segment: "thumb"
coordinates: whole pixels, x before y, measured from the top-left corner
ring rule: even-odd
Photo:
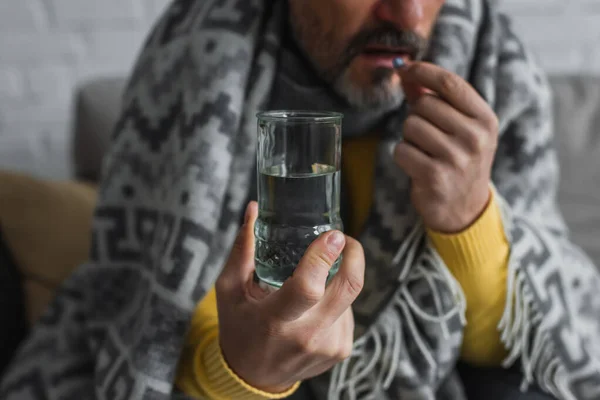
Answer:
[[[244,223],[239,232],[234,243],[228,259],[222,273],[221,278],[231,286],[246,285],[248,281],[252,279],[255,268],[254,259],[254,227],[258,214],[258,206],[256,202],[250,202],[246,209]]]

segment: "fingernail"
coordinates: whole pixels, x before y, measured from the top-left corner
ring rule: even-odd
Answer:
[[[345,239],[344,235],[340,232],[338,231],[334,231],[327,239],[327,244],[332,251],[339,251],[343,247],[345,243]]]
[[[405,66],[406,64],[404,60],[400,57],[398,57],[393,60],[393,66],[395,69],[399,69]]]

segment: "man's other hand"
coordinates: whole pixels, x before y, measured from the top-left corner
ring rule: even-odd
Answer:
[[[404,125],[404,140],[395,147],[395,162],[412,178],[411,200],[428,228],[443,233],[459,233],[475,222],[487,206],[490,196],[489,186],[492,166],[497,146],[498,132],[498,119],[491,108],[470,84],[459,76],[432,64],[419,62],[400,69],[399,72],[410,109],[410,113]]]
[[[221,348],[227,363],[241,378],[254,387],[272,393],[282,393],[298,382],[318,375],[328,370],[351,354],[353,342],[354,323],[351,306],[362,289],[364,274],[364,254],[360,243],[335,230],[320,235],[308,249],[293,274],[277,292],[265,293],[254,281],[254,225],[258,214],[257,204],[253,202],[247,208],[245,222],[237,238],[228,261],[216,284]],[[343,251],[343,261],[339,271],[326,287],[326,281],[330,267]]]

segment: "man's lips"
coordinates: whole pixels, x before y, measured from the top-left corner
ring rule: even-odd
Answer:
[[[413,51],[409,49],[402,47],[375,46],[369,46],[364,49],[363,53],[370,54],[385,54],[406,55],[412,55]]]
[[[412,52],[406,49],[402,48],[378,47],[367,47],[361,54],[361,59],[371,65],[377,66],[378,67],[393,68],[393,60],[399,57],[403,59],[406,62],[411,61],[413,57]]]

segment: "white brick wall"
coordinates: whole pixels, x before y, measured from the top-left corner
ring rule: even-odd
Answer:
[[[499,0],[506,11],[512,16],[516,30],[520,33],[545,69],[550,73],[582,73],[600,75],[600,0]]]
[[[12,168],[43,176],[64,178],[70,175],[68,137],[73,89],[84,80],[104,75],[124,74],[128,71],[151,24],[169,0],[0,0],[0,168]],[[552,73],[590,73],[600,75],[600,0],[498,0],[514,18],[516,27],[536,54],[545,68]]]
[[[103,75],[124,75],[130,69],[146,33],[154,20],[170,0],[0,0],[0,168],[10,168],[32,173],[39,176],[63,178],[70,176],[70,159],[69,138],[70,114],[75,86],[86,80]]]
[[[73,27],[77,28],[83,25],[91,25],[97,27],[105,27],[112,28],[115,24],[134,23],[139,23],[143,22],[144,9],[142,4],[143,0],[53,0],[52,4],[55,18],[59,26],[66,28]]]

